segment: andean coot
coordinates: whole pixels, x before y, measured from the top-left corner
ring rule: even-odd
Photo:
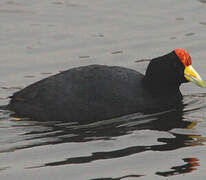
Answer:
[[[201,87],[204,87],[204,82],[195,70],[191,66],[192,63],[190,55],[184,49],[178,48],[168,54],[151,60],[147,68],[145,76],[137,71],[123,67],[99,65],[92,65],[74,68],[42,80],[33,84],[14,94],[11,98],[8,108],[13,111],[16,112],[19,117],[28,117],[37,120],[55,120],[78,121],[95,121],[117,117],[128,114],[138,112],[145,112],[143,113],[160,111],[178,107],[181,103],[182,97],[181,93],[179,89],[180,84],[190,81]]]

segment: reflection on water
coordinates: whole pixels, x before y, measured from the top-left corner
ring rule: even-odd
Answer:
[[[184,19],[183,17],[179,17],[177,18],[176,19],[176,20],[181,21],[185,20]]]
[[[34,1],[2,0],[0,4],[1,34],[0,40],[1,59],[0,102],[2,106],[9,101],[6,97],[29,84],[59,71],[82,65],[97,64],[117,65],[127,67],[145,72],[147,59],[161,55],[178,47],[186,48],[191,54],[198,70],[204,79],[206,76],[205,71],[205,28],[206,23],[205,16],[206,0],[186,1],[135,1],[114,0],[110,1],[58,0]],[[2,180],[19,179],[23,180],[32,179],[49,179],[91,179],[96,180],[161,179],[159,178],[192,180],[205,176],[206,157],[205,152],[206,123],[205,114],[205,94],[195,94],[183,97],[185,106],[182,112],[172,111],[148,116],[141,114],[135,114],[102,122],[82,125],[73,123],[59,122],[37,122],[25,119],[15,120],[8,111],[0,111],[0,176]],[[206,89],[199,89],[195,87],[186,85],[185,91],[189,93],[196,92],[204,92]],[[146,58],[138,61],[145,63],[134,63],[133,60]]]
[[[203,99],[205,94],[188,95],[184,97],[184,110],[174,110],[150,115],[146,115],[138,113],[125,116],[122,117],[89,124],[83,124],[63,122],[39,122],[23,119],[19,121],[15,120],[11,120],[10,113],[9,111],[1,111],[1,121],[0,125],[1,133],[4,134],[4,138],[0,143],[0,153],[15,151],[45,145],[77,142],[81,143],[100,140],[106,141],[115,140],[119,138],[139,132],[143,130],[148,130],[156,132],[166,132],[171,135],[168,137],[160,137],[155,140],[157,141],[150,145],[144,144],[144,142],[139,143],[137,138],[136,143],[122,148],[105,151],[93,151],[91,155],[86,155],[69,157],[63,160],[59,160],[47,163],[41,164],[43,165],[26,167],[26,169],[65,165],[90,163],[94,161],[120,158],[148,151],[171,151],[185,147],[201,145],[205,142],[205,138],[193,130],[198,122],[184,117],[191,112],[202,110],[206,105]],[[187,163],[181,166],[170,167],[172,170],[165,172],[158,171],[155,175],[165,176],[169,176],[184,173],[192,172],[199,163],[197,159],[193,158],[186,159],[182,159]],[[129,175],[116,179],[123,179],[131,176]],[[130,175],[133,177],[137,177],[141,175]],[[3,170],[9,167],[2,167]],[[5,134],[4,128],[7,132]]]
[[[118,118],[106,123],[95,123],[85,126],[85,125],[69,129],[64,129],[65,134],[69,133],[70,134],[75,134],[75,137],[69,137],[63,140],[70,141],[79,141],[83,142],[101,138],[107,139],[108,140],[117,136],[122,136],[140,130],[144,130],[169,131],[176,128],[193,128],[196,123],[184,120],[182,110],[172,111],[164,113],[157,114],[150,116],[143,115],[143,116],[135,114],[130,116],[124,117],[124,120]],[[61,161],[49,163],[44,164],[43,166],[57,166],[61,165],[89,163],[93,161],[100,160],[110,159],[123,157],[147,151],[168,151],[175,150],[179,148],[198,145],[202,144],[202,140],[199,144],[200,135],[190,134],[178,134],[171,132],[173,136],[172,138],[158,138],[157,141],[162,143],[160,145],[156,145],[146,146],[136,145],[112,151],[94,152],[89,156],[74,157]]]
[[[100,160],[110,159],[123,157],[146,151],[148,150],[151,151],[165,151],[174,150],[180,148],[190,146],[195,144],[187,144],[187,141],[192,141],[194,140],[186,135],[180,135],[182,136],[175,135],[175,138],[170,138],[172,139],[166,138],[162,139],[158,139],[158,142],[162,142],[166,143],[162,145],[142,146],[133,146],[118,150],[105,152],[95,152],[90,156],[86,156],[69,158],[63,161],[61,161],[49,163],[44,164],[43,166],[55,166],[72,164],[76,164],[89,163],[93,161]]]
[[[160,172],[156,172],[156,175],[164,176],[165,177],[181,174],[191,173],[193,171],[197,169],[196,167],[200,166],[199,161],[199,159],[195,158],[186,158],[182,160],[185,162],[183,165],[171,167],[171,170],[170,171]],[[145,175],[126,175],[128,176],[124,176],[116,178],[104,178],[104,180],[122,180],[128,178],[136,178],[144,176]],[[103,180],[102,178],[98,178],[96,179],[90,179],[93,180]]]
[[[155,174],[162,176],[166,176],[164,177],[175,175],[186,173],[190,173],[198,168],[195,167],[200,166],[199,161],[199,159],[195,158],[186,158],[182,160],[185,162],[186,162],[186,164],[179,166],[171,167],[172,170],[171,171],[163,172],[158,172]]]
[[[201,25],[206,25],[206,22],[200,22]]]
[[[206,3],[206,0],[197,0],[202,3]]]
[[[120,177],[114,178],[100,178],[90,179],[93,180],[123,180],[129,178],[136,178],[144,176],[145,175],[136,175],[132,174],[134,175],[128,175]]]
[[[191,36],[196,34],[194,33],[189,33],[185,34],[185,36]]]

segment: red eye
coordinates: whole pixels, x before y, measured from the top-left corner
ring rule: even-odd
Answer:
[[[176,54],[184,65],[187,66],[191,65],[192,63],[191,57],[190,57],[189,53],[185,50],[181,48],[176,48],[175,51]]]

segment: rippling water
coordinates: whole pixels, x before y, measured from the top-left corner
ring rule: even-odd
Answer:
[[[201,167],[198,167],[203,163],[200,158],[204,158],[205,151],[204,144],[206,140],[205,126],[206,127],[205,119],[202,113],[206,107],[206,94],[202,94],[185,95],[184,100],[185,108],[182,110],[172,110],[151,115],[133,114],[122,117],[84,125],[72,123],[58,122],[37,122],[29,120],[18,120],[11,117],[11,112],[7,111],[1,111],[0,132],[1,139],[0,144],[1,167],[2,175],[9,173],[9,176],[15,177],[18,170],[30,174],[35,177],[35,172],[39,171],[43,174],[49,170],[62,171],[61,178],[66,179],[64,175],[71,176],[71,179],[99,179],[113,177],[112,179],[134,178],[145,176],[164,176],[164,177],[189,173],[196,171],[200,171]],[[82,172],[85,173],[84,177]]]
[[[205,44],[206,34],[206,4],[204,0],[185,0],[181,1],[171,0],[144,1],[104,0],[100,1],[90,0],[57,0],[51,1],[29,0],[1,0],[0,5],[0,50],[1,56],[0,61],[1,65],[0,76],[0,105],[8,104],[8,96],[37,80],[44,78],[71,67],[96,63],[100,64],[119,65],[132,68],[144,73],[148,62],[135,63],[136,60],[156,57],[168,53],[178,46],[187,49],[191,54],[194,66],[206,82]],[[24,180],[33,179],[47,179],[98,180],[102,179],[107,180],[160,179],[166,177],[170,179],[202,180],[205,176],[206,162],[205,148],[206,132],[206,96],[205,89],[201,89],[191,84],[185,84],[180,88],[184,96],[183,102],[185,107],[181,110],[172,110],[150,115],[145,115],[139,113],[89,124],[83,124],[60,122],[38,122],[26,119],[14,119],[11,112],[4,110],[0,110],[0,177],[5,180],[18,179]]]

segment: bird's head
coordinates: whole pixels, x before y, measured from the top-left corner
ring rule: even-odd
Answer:
[[[203,87],[205,87],[204,82],[200,76],[192,66],[192,62],[191,57],[187,51],[181,48],[176,48],[175,51],[175,53],[183,64],[185,69],[184,70],[184,76],[186,80],[195,84],[198,86]]]
[[[191,58],[189,54],[186,50],[179,48],[178,48],[173,51],[163,56],[152,59],[149,64],[147,68],[144,80],[145,85],[152,91],[155,91],[161,93],[165,93],[169,91],[173,92],[176,91],[174,90],[179,91],[179,86],[183,83],[188,82],[192,82],[197,85],[201,87],[204,87],[204,82],[200,76],[195,70],[192,66],[192,62]]]

